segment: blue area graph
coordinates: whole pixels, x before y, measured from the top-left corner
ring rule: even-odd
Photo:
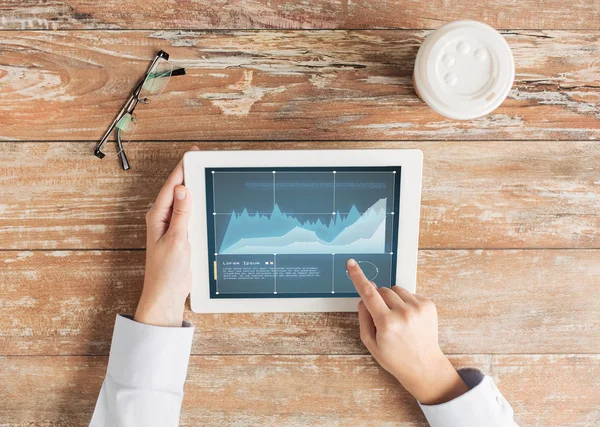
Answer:
[[[338,212],[332,214],[328,224],[318,218],[314,221],[307,220],[303,221],[294,216],[283,213],[276,203],[271,214],[262,214],[258,212],[251,214],[245,209],[240,213],[232,212],[219,250],[219,254],[304,254],[361,253],[368,254],[385,252],[386,224],[386,198],[377,201],[361,214],[353,204],[347,215],[343,216]]]

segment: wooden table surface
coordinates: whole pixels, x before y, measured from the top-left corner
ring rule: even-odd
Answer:
[[[105,371],[115,314],[133,312],[143,284],[145,215],[168,173],[193,141],[203,149],[368,148],[419,147],[425,157],[418,281],[419,292],[434,298],[439,309],[441,346],[457,366],[477,366],[491,374],[513,407],[520,426],[600,426],[600,0],[482,1],[455,0],[353,1],[348,0],[160,1],[0,1],[0,426],[84,425],[89,421]],[[187,311],[186,317],[197,326],[180,423],[195,426],[423,426],[427,424],[413,399],[374,362],[360,342],[355,313],[199,315]],[[416,51],[431,30],[460,17],[480,20],[502,30],[515,56],[516,80],[508,98],[492,115],[460,123],[435,114],[414,94],[411,77]],[[138,107],[139,130],[127,150],[133,169],[124,173],[115,158],[96,159],[92,149],[158,50],[166,49],[175,65],[187,67],[188,76],[172,78],[166,91],[156,102]]]

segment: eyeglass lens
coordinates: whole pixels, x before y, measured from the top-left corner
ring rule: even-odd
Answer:
[[[145,101],[152,97],[157,97],[163,92],[169,81],[173,70],[173,66],[165,60],[160,58],[148,74],[142,86],[142,90],[140,92],[139,99]]]

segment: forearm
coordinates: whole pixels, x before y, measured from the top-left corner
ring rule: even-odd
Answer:
[[[167,292],[162,298],[158,298],[152,295],[148,297],[143,291],[135,313],[134,320],[147,325],[169,327],[181,327],[183,321],[184,303],[181,299]]]
[[[425,362],[423,361],[419,368],[413,367],[413,375],[409,376],[396,376],[401,383],[421,404],[428,405],[436,405],[447,402],[454,399],[470,390],[452,365],[446,356],[439,349],[430,355]]]
[[[518,427],[513,418],[514,413],[511,407],[495,385],[492,379],[476,369],[461,369],[457,373],[468,389],[466,392],[444,403],[430,405],[419,403],[431,427]]]
[[[122,425],[133,426],[176,426],[178,422],[193,335],[193,326],[186,324],[178,328],[159,327],[146,325],[121,316],[117,316],[107,371],[90,425],[94,427]]]

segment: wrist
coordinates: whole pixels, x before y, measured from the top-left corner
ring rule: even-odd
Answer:
[[[167,296],[163,297],[149,297],[143,292],[139,302],[135,313],[134,320],[138,322],[154,326],[181,327],[183,323],[184,301],[174,300]]]
[[[440,350],[420,371],[421,373],[412,384],[404,387],[422,404],[427,405],[435,405],[444,403],[454,399],[465,393],[469,390],[465,383],[447,358]]]

